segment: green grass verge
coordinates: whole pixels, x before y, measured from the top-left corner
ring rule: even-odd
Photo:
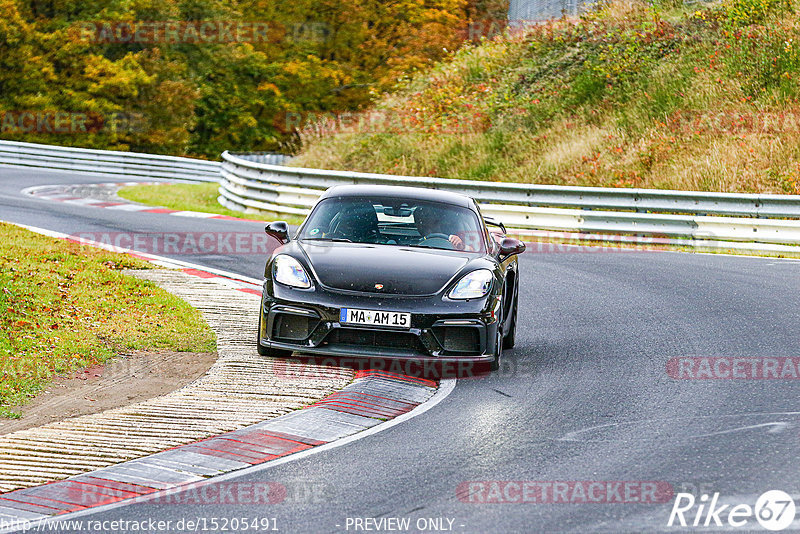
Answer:
[[[200,184],[167,184],[128,186],[119,190],[118,195],[124,199],[145,204],[183,211],[192,211],[217,214],[240,218],[268,221],[283,220],[298,226],[303,221],[303,217],[267,212],[241,212],[228,209],[218,203],[218,183],[202,183]]]
[[[216,350],[215,334],[194,308],[152,283],[124,275],[119,270],[131,268],[151,269],[150,264],[126,255],[113,253],[43,236],[12,225],[0,223],[0,374],[0,417],[19,417],[13,408],[34,396],[55,376],[107,361],[116,354],[129,350],[157,350],[212,352]]]
[[[378,102],[361,122],[349,119],[345,125],[308,125],[301,134],[305,146],[291,166],[423,176],[543,184],[791,194],[800,194],[800,47],[796,40],[800,14],[800,0],[726,0],[688,4],[678,0],[608,0],[578,19],[564,19],[537,26],[525,35],[513,33],[464,48]]]

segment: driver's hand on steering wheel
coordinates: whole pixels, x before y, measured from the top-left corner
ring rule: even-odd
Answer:
[[[449,235],[449,240],[456,250],[464,250],[464,243],[462,239],[458,236],[456,235]]]

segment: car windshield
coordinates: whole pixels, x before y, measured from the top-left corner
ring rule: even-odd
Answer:
[[[300,230],[298,239],[309,241],[334,241],[420,247],[481,253],[485,251],[484,235],[477,214],[470,209],[443,203],[409,199],[340,197],[325,199],[318,204]]]

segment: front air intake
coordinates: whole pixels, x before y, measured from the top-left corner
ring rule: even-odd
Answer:
[[[301,341],[308,338],[314,325],[318,320],[315,318],[304,316],[280,313],[275,316],[273,327],[272,339],[278,341],[282,340],[287,341]]]
[[[469,326],[444,326],[434,328],[435,337],[439,343],[446,352],[466,354],[480,354],[480,338],[478,328]]]

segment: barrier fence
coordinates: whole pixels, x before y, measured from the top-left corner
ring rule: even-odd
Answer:
[[[599,234],[677,238],[689,244],[727,242],[792,246],[800,244],[800,211],[800,195],[743,194],[620,188],[575,187],[400,176],[299,168],[265,164],[251,161],[240,155],[224,152],[218,201],[232,209],[272,211],[280,214],[305,215],[326,188],[343,184],[383,184],[425,187],[467,194],[478,202],[484,214],[504,222],[507,227],[524,230],[545,230],[583,234]]]
[[[75,148],[6,141],[0,141],[0,164],[125,177],[140,177],[219,182],[219,203],[239,211],[258,210],[298,216],[305,216],[325,189],[339,184],[383,184],[425,187],[462,193],[476,199],[484,213],[501,221],[510,229],[546,236],[546,232],[561,232],[573,239],[622,241],[640,238],[662,238],[690,246],[797,252],[800,241],[800,195],[746,194],[618,188],[575,187],[402,176],[310,169],[283,166],[289,157],[272,154],[246,154],[222,153],[222,162],[156,155]]]

